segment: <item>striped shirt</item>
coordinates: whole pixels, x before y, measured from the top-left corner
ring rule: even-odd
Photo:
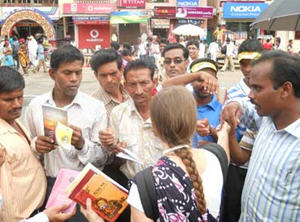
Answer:
[[[109,94],[105,91],[101,85],[99,85],[99,89],[92,94],[92,98],[93,97],[103,102],[104,103],[107,114],[107,116],[108,120],[109,120],[111,112],[115,106],[119,105],[121,102],[115,99]],[[124,100],[125,102],[129,97],[128,93],[125,90],[121,85],[120,89]]]
[[[257,131],[253,131],[249,129],[247,129],[242,138],[239,144],[241,148],[242,149],[252,152],[253,147],[257,133]],[[246,162],[243,166],[244,167],[248,167],[249,163],[250,162]]]
[[[241,211],[240,222],[278,221],[283,222],[299,221],[300,215],[300,124],[300,118],[283,129],[277,130],[274,123],[270,117],[258,117],[255,109],[245,100],[238,100],[242,105],[244,112],[246,126],[252,130],[259,129],[253,148],[248,170],[242,195]]]
[[[150,118],[146,120],[143,119],[137,110],[132,99],[130,99],[125,102],[119,105],[114,108],[111,114],[111,122],[115,133],[115,137],[117,141],[124,142],[128,145],[126,148],[136,154],[138,159],[142,164],[137,163],[132,161],[126,161],[126,163],[121,166],[120,170],[130,179],[137,173],[142,170],[149,166],[154,165],[157,161],[162,155],[163,145],[160,139],[154,135]]]

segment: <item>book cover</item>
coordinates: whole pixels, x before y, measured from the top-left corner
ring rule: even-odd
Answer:
[[[64,204],[66,203],[71,205],[63,212],[72,212],[76,206],[76,202],[72,201],[68,196],[66,192],[66,188],[70,185],[80,172],[74,170],[61,168],[59,172],[53,187],[46,205],[46,208],[59,205]]]
[[[63,124],[67,125],[68,123],[68,118],[67,111],[59,108],[46,105],[42,105],[43,118],[44,126],[44,135],[49,137],[55,139],[55,130],[57,123],[57,122],[61,122]]]
[[[94,174],[91,178],[82,189],[78,193],[75,197],[74,200],[78,202],[85,207],[86,199],[90,198],[92,202],[92,209],[100,216],[107,221],[112,222],[116,220],[120,215],[124,211],[128,204],[126,201],[128,196],[128,194],[107,180],[104,176],[99,174]]]
[[[70,199],[74,200],[84,206],[86,205],[86,199],[89,198],[92,200],[92,207],[95,212],[104,219],[110,222],[115,221],[123,211],[124,211],[128,204],[126,200],[128,196],[128,191],[123,187],[106,175],[101,171],[89,163],[79,174],[75,179],[69,186],[66,191]]]
[[[60,122],[57,122],[55,130],[55,139],[57,144],[61,147],[66,150],[70,150],[72,146],[71,143],[73,131],[73,129],[67,126],[66,126]]]

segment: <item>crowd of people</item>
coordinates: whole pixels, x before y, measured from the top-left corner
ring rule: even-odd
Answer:
[[[237,50],[237,57],[243,77],[239,82],[228,90],[225,104],[221,97],[217,79],[219,66],[215,59],[218,45],[212,45],[209,58],[201,53],[201,42],[190,40],[184,44],[173,43],[148,37],[146,42],[141,42],[136,49],[128,43],[120,44],[112,42],[111,48],[96,50],[89,63],[99,84],[98,88],[91,96],[79,91],[83,73],[84,57],[80,50],[69,43],[58,48],[50,56],[49,76],[55,84],[52,90],[33,99],[26,110],[24,127],[19,121],[23,103],[24,78],[13,65],[0,67],[0,221],[7,222],[82,221],[97,222],[105,221],[92,210],[92,200],[87,199],[86,206],[77,206],[77,210],[70,213],[64,212],[68,204],[44,209],[59,171],[64,168],[81,171],[87,163],[91,163],[130,191],[127,200],[129,205],[116,221],[238,221],[243,222],[262,221],[297,221],[300,217],[300,160],[300,57],[279,50],[265,51],[260,41],[253,39],[244,40]],[[44,129],[42,105],[62,108],[68,112],[68,124],[73,130],[70,150],[64,149],[55,143],[54,139],[44,135]],[[115,157],[126,148],[136,154],[140,163]],[[226,49],[227,60],[230,65],[231,45],[229,38]],[[142,184],[149,184],[153,189],[144,189]],[[148,198],[155,201],[144,204]]]
[[[29,71],[34,73],[38,72],[42,67],[45,74],[47,71],[46,61],[49,50],[51,45],[50,45],[45,36],[38,36],[38,38],[31,35],[26,38],[18,38],[15,34],[9,38],[6,35],[4,38],[0,37],[0,66],[8,66],[18,70],[22,67],[22,73],[27,75]]]

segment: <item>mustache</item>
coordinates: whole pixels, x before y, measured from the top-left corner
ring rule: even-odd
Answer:
[[[250,98],[250,102],[255,105],[258,106],[260,106],[256,103],[251,99]]]
[[[22,107],[18,108],[15,108],[9,111],[9,113],[20,112],[21,112],[22,108]]]

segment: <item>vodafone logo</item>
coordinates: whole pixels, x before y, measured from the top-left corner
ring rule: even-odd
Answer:
[[[89,34],[90,34],[91,38],[95,39],[99,37],[99,33],[100,34],[98,30],[94,29],[92,29]]]

